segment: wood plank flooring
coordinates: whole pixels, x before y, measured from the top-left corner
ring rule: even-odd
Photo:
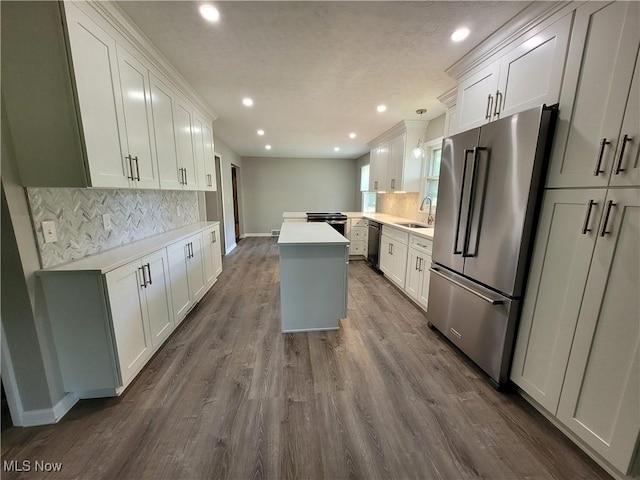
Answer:
[[[56,425],[2,430],[2,460],[63,462],[61,473],[2,473],[2,478],[161,479],[532,479],[606,479],[611,478],[519,396],[496,392],[474,366],[427,328],[423,313],[363,262],[350,262],[348,319],[342,320],[340,331],[291,334],[280,334],[278,254],[275,238],[249,238],[225,259],[223,274],[211,290],[120,398],[83,400]]]

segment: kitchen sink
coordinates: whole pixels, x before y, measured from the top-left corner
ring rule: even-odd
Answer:
[[[410,228],[430,228],[429,226],[425,224],[415,223],[396,223],[396,225],[402,226]]]

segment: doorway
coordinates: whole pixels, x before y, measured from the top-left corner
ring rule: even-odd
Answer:
[[[235,235],[236,243],[240,242],[240,208],[239,204],[238,185],[238,167],[234,165],[231,166],[232,182],[232,187],[234,222]]]
[[[223,187],[221,161],[221,157],[217,153],[214,157],[217,182],[217,190],[205,192],[206,220],[209,221],[220,221],[220,238],[222,253],[225,254],[226,250],[225,224],[224,219]]]

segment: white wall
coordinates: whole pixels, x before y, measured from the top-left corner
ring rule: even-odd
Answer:
[[[442,114],[442,115],[431,120],[429,122],[427,126],[425,138],[424,143],[428,142],[437,138],[444,136],[445,126],[445,120],[446,114]]]
[[[216,154],[221,157],[221,179],[218,179],[218,188],[222,188],[223,208],[225,243],[225,250],[227,254],[236,247],[233,205],[233,196],[231,174],[231,165],[242,167],[242,158],[224,142],[214,135],[214,146]],[[240,222],[240,229],[243,233],[243,217],[244,211],[243,202],[241,194],[242,174],[242,168],[239,168],[239,175],[238,182],[239,186]]]
[[[246,234],[269,233],[273,229],[279,229],[282,223],[282,213],[286,211],[357,211],[356,199],[358,176],[356,159],[308,159],[261,157],[242,157],[242,173],[244,209],[244,226]]]
[[[356,211],[362,211],[362,194],[360,190],[360,182],[361,178],[360,177],[361,167],[365,166],[370,164],[370,153],[367,153],[362,156],[356,160]]]

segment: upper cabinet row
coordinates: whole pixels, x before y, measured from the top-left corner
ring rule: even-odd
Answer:
[[[212,121],[197,111],[178,91],[164,73],[150,64],[136,48],[118,38],[98,15],[89,15],[73,2],[15,2],[3,11],[3,55],[8,51],[8,58],[3,58],[3,94],[19,172],[24,186],[128,188],[188,190],[216,190]]]

